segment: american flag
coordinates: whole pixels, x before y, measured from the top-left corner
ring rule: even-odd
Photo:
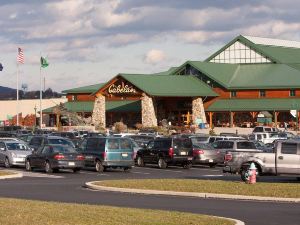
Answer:
[[[24,64],[24,55],[23,50],[19,47],[18,46],[18,50],[17,61],[19,63]]]

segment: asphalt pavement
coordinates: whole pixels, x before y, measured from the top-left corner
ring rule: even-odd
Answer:
[[[178,167],[171,167],[165,170],[154,167],[135,168],[130,172],[125,172],[118,170],[113,170],[102,173],[87,170],[81,171],[77,174],[65,171],[49,175],[40,171],[34,172],[26,172],[21,169],[13,169],[24,172],[24,178],[0,180],[0,197],[6,197],[26,199],[64,202],[75,203],[96,204],[127,207],[155,209],[170,210],[205,214],[233,218],[241,220],[247,224],[255,224],[259,225],[268,224],[272,224],[299,225],[300,217],[300,204],[294,203],[286,203],[264,202],[214,199],[205,199],[189,197],[157,196],[152,196],[135,194],[94,191],[84,188],[84,184],[89,181],[113,179],[177,178],[188,179],[199,179],[240,180],[239,176],[235,175],[227,175],[222,173],[222,168],[194,167],[190,170],[186,170]],[[265,177],[260,179],[260,182],[297,182],[295,178],[277,177]]]

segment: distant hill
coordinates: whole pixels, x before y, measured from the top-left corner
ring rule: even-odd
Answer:
[[[16,89],[6,87],[0,86],[0,99],[13,99],[17,97],[13,97],[16,95]]]
[[[15,100],[16,98],[16,89],[0,86],[0,100]],[[24,92],[23,90],[19,90],[19,99],[38,99],[39,97],[39,90],[37,91],[28,91]],[[48,98],[46,99],[53,98],[58,98],[62,96],[61,94],[53,91],[52,90],[50,87],[43,92],[43,98]]]

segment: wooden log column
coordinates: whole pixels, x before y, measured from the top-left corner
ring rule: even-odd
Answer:
[[[105,105],[105,96],[101,95],[102,94],[97,94],[95,99],[93,111],[92,117],[92,121],[96,128],[97,129],[101,128],[105,128],[106,126],[106,115],[105,110],[106,112]]]
[[[153,100],[152,98],[144,93],[143,92],[141,100],[142,114],[142,123],[143,127],[156,127],[157,125],[157,119],[156,112]]]
[[[203,102],[201,97],[196,97],[198,98],[193,98],[192,103],[192,118],[194,126],[195,125],[199,125],[195,123],[197,119],[202,119],[202,123],[207,123],[206,117],[204,109]]]

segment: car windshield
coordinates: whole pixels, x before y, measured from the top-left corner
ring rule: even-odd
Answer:
[[[49,144],[57,144],[66,145],[72,147],[74,147],[74,144],[70,141],[63,139],[58,139],[60,138],[56,139],[52,139],[52,138],[48,140],[49,142]]]
[[[56,153],[76,153],[76,150],[72,147],[60,145],[56,146],[53,146],[53,152]]]
[[[25,144],[23,143],[6,143],[7,149],[10,150],[19,150],[23,151],[21,150],[27,151],[31,149]]]

